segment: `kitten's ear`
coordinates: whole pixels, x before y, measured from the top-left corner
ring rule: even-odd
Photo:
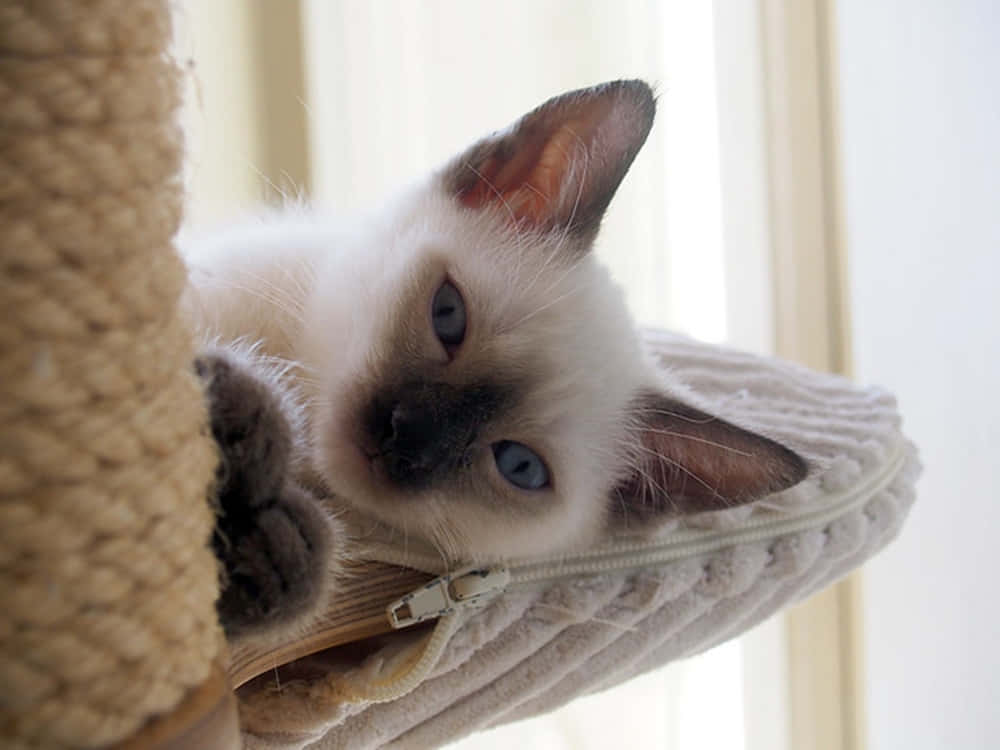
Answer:
[[[738,427],[680,402],[659,394],[647,394],[637,400],[633,408],[635,448],[633,473],[613,492],[612,511],[623,515],[625,521],[646,521],[661,517],[724,509],[749,502],[795,485],[806,476],[808,466],[801,457],[773,440]]]
[[[515,221],[540,230],[560,229],[592,240],[608,204],[649,132],[655,113],[655,98],[647,83],[631,79],[570,92],[551,99],[516,122],[512,127],[480,142],[445,168],[444,187],[468,208],[499,206]]]

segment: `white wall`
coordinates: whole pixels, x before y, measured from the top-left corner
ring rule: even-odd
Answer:
[[[871,750],[1000,747],[1000,481],[996,470],[1000,431],[1000,75],[1000,5],[993,0],[951,0],[947,2],[839,0],[836,20],[839,40],[847,228],[857,377],[886,385],[898,394],[909,433],[920,446],[926,468],[913,513],[898,542],[867,568],[864,576],[869,739]]]

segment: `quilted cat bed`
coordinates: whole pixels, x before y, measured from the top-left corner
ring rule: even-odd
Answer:
[[[234,653],[233,671],[238,681],[259,674],[239,690],[246,748],[422,748],[440,745],[479,730],[549,711],[583,694],[602,690],[676,659],[690,656],[736,636],[784,607],[835,581],[883,547],[897,533],[913,500],[919,464],[914,446],[902,435],[894,398],[885,392],[784,362],[699,343],[671,334],[651,331],[647,340],[662,362],[690,387],[697,405],[732,422],[767,435],[797,451],[811,464],[808,478],[796,487],[749,505],[669,522],[652,535],[610,538],[590,549],[545,559],[517,560],[501,566],[443,570],[440,556],[410,544],[406,549],[371,541],[364,556],[375,562],[348,584],[321,628],[357,626],[359,635],[393,629],[392,633],[309,655],[275,669],[284,659],[245,650]],[[306,636],[283,654],[289,658],[308,653],[323,641]]]

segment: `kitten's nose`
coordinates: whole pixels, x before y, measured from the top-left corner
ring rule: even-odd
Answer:
[[[380,430],[379,441],[380,456],[389,478],[399,484],[414,487],[426,485],[440,468],[444,466],[449,458],[450,441],[443,439],[440,423],[434,410],[419,403],[400,401],[385,410]]]
[[[388,480],[402,488],[417,490],[425,489],[438,480],[469,466],[470,449],[483,424],[489,419],[500,403],[500,397],[494,388],[477,384],[459,388],[448,383],[415,381],[390,388],[376,393],[366,412],[365,432],[368,442],[368,454]]]
[[[433,442],[435,430],[435,421],[429,409],[422,408],[418,405],[399,403],[392,409],[389,419],[388,435],[386,440],[387,446],[396,450],[414,454],[414,457],[424,454]]]

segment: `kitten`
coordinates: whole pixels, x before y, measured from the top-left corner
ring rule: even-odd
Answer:
[[[202,329],[217,337],[223,348],[210,355],[228,371],[239,370],[276,399],[289,383],[303,406],[301,435],[283,437],[290,448],[271,457],[284,466],[294,454],[342,504],[393,529],[427,540],[452,559],[492,560],[542,554],[593,542],[603,533],[655,523],[659,518],[731,507],[794,485],[807,473],[804,461],[785,447],[698,410],[677,398],[680,391],[644,352],[620,291],[590,252],[605,210],[647,135],[656,112],[653,92],[641,81],[618,81],[554,97],[500,133],[488,136],[355,227],[332,226],[319,217],[291,213],[225,234],[193,249],[187,304]],[[254,466],[244,467],[255,479],[227,498],[219,528],[235,537],[241,560],[225,560],[230,570],[278,567],[277,581],[316,580],[335,542],[314,527],[328,521],[298,500],[261,503],[253,482],[295,495],[292,469],[281,468],[281,482]],[[284,380],[256,371],[246,354],[227,360],[226,344],[252,341],[258,356],[293,363]],[[301,584],[294,603],[269,603],[284,618],[319,606],[321,585]],[[290,561],[252,551],[271,535],[303,552]],[[229,576],[244,589],[237,599],[247,603],[266,585]],[[272,532],[261,505],[293,520]],[[225,419],[213,408],[215,434],[225,433]],[[262,559],[251,565],[241,558],[256,554]]]

